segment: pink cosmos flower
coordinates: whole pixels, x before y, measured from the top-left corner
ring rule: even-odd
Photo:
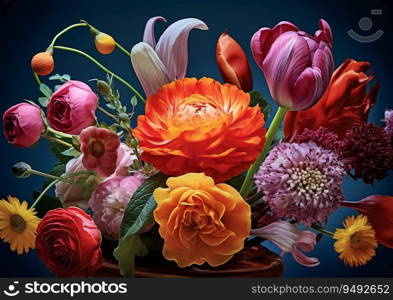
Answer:
[[[45,128],[43,120],[41,114],[40,109],[33,105],[28,103],[20,103],[13,106],[6,111],[3,116],[3,131],[7,141],[12,144],[16,146],[24,148],[29,147],[36,143],[40,138],[41,134]]]
[[[110,238],[117,240],[120,238],[120,228],[126,207],[132,196],[138,187],[143,183],[144,179],[143,175],[139,174],[135,174],[134,176],[115,176],[99,184],[89,201],[89,204],[93,212],[93,220],[103,233],[105,235]]]
[[[158,16],[149,19],[145,27],[143,42],[136,44],[131,51],[131,61],[135,72],[147,96],[154,94],[163,85],[181,78],[185,77],[188,61],[188,50],[187,45],[189,33],[193,28],[204,30],[208,29],[207,25],[201,20],[194,18],[190,18],[182,19],[170,25],[163,33],[156,44],[154,32],[154,26],[157,21],[162,21],[166,22],[165,18]]]
[[[81,150],[83,154],[82,162],[87,169],[96,171],[102,177],[107,177],[113,174],[116,169],[116,164],[118,157],[118,149],[120,145],[120,138],[113,132],[104,128],[98,128],[94,126],[90,126],[82,131],[80,135]]]
[[[309,226],[317,222],[325,222],[329,215],[337,208],[338,202],[344,200],[342,191],[343,177],[345,173],[344,165],[338,158],[337,154],[329,150],[319,147],[313,142],[299,144],[295,143],[281,143],[271,150],[264,162],[255,176],[255,183],[259,190],[264,192],[264,200],[267,201],[273,210],[278,216],[296,220],[304,225]]]
[[[91,125],[95,119],[95,111],[98,106],[98,98],[88,85],[80,81],[70,80],[63,84],[57,91],[53,93],[47,108],[48,121],[51,127],[59,131],[71,134],[78,134],[85,128]]]
[[[253,35],[251,42],[251,49],[256,62],[263,72],[273,99],[281,106],[290,110],[296,111],[305,109],[313,105],[322,96],[328,85],[333,71],[332,42],[332,33],[329,25],[325,20],[321,19],[319,23],[320,28],[313,37],[297,28],[294,24],[285,21],[278,24],[272,29],[266,27],[262,28]]]
[[[311,252],[316,244],[316,234],[309,231],[302,231],[292,224],[285,221],[277,221],[264,227],[252,230],[250,233],[257,236],[270,241],[277,245],[282,250],[284,255],[287,252],[291,252],[294,259],[300,264],[307,267],[313,267],[319,265],[319,261],[318,258],[310,257],[306,256],[303,252],[299,251],[299,249],[305,252]]]

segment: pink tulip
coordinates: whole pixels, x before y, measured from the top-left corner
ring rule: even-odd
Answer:
[[[6,111],[3,116],[3,131],[7,141],[19,147],[29,147],[36,143],[40,138],[41,134],[45,128],[40,109],[32,104],[26,103],[20,103],[13,106]]]
[[[295,261],[304,266],[309,267],[313,267],[319,265],[319,258],[309,257],[299,250],[307,252],[311,252],[316,244],[316,234],[309,231],[302,231],[292,224],[285,221],[277,221],[261,228],[251,230],[251,234],[262,238],[271,241],[281,249],[284,253],[291,252]]]
[[[358,211],[358,212],[367,216],[372,226],[375,231],[378,242],[386,247],[393,248],[393,196],[373,195],[366,198],[356,202],[351,202],[343,201],[339,204],[344,207],[352,208]]]
[[[93,212],[93,217],[94,221],[98,227],[103,233],[107,237],[118,240],[120,237],[120,229],[125,210],[129,201],[136,190],[144,181],[144,178],[140,173],[133,176],[116,176],[105,181],[98,185],[91,198],[89,204]]]
[[[48,120],[50,126],[59,131],[71,134],[78,134],[85,128],[91,125],[95,119],[95,111],[98,106],[98,96],[93,92],[89,86],[82,82],[70,80],[62,85],[51,97],[50,101],[47,108]]]
[[[290,110],[296,111],[305,109],[312,106],[322,96],[328,85],[333,71],[332,42],[332,34],[329,25],[326,21],[321,19],[319,23],[320,30],[317,31],[313,37],[304,32],[299,30],[294,24],[285,21],[278,24],[272,29],[266,27],[262,28],[253,35],[251,42],[251,49],[256,62],[263,72],[273,99],[281,106]]]

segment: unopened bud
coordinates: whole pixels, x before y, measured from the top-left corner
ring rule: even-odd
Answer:
[[[101,95],[108,96],[111,94],[111,89],[110,85],[106,82],[101,80],[97,80],[97,89]]]
[[[32,170],[31,166],[26,163],[22,162],[19,162],[13,165],[15,166],[12,167],[12,171],[17,178],[27,178],[32,174]]]

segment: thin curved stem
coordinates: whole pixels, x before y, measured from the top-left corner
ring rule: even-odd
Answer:
[[[68,138],[72,139],[73,135],[61,132],[52,128],[48,126],[48,132],[49,132],[58,136],[65,137],[63,138]]]
[[[84,23],[77,23],[72,25],[71,25],[67,27],[58,33],[53,39],[48,48],[50,48],[49,49],[54,47],[55,43],[59,37],[68,31],[74,28],[79,27],[86,27],[88,26]]]
[[[106,110],[100,106],[98,106],[98,110],[105,115],[110,118],[117,122],[119,121],[117,117]]]
[[[248,194],[252,184],[252,179],[261,164],[264,160],[267,154],[275,136],[278,129],[287,111],[287,109],[280,106],[279,107],[270,125],[266,135],[266,139],[264,147],[262,151],[259,155],[254,163],[250,167],[248,170],[242,186],[240,190],[240,194],[241,194],[243,198],[246,198]]]
[[[323,234],[328,236],[333,237],[334,233],[331,232],[326,230],[325,229],[321,227],[316,225],[312,225],[311,228]]]
[[[31,206],[31,208],[34,208],[39,202],[44,195],[48,192],[50,188],[59,182],[65,179],[70,178],[81,175],[85,174],[91,174],[91,171],[88,173],[85,171],[79,171],[81,172],[77,172],[67,175],[63,176],[58,179],[53,180],[50,184],[48,184],[46,188],[42,191],[35,201]],[[77,184],[76,182],[68,181],[70,184],[80,185],[81,186],[85,186],[82,184]]]
[[[72,148],[73,146],[73,145],[60,139],[47,135],[43,135],[41,136],[49,140],[60,144],[67,147]]]
[[[33,72],[34,79],[37,85],[40,86],[41,84],[41,82],[37,73]]]
[[[115,42],[117,47],[125,54],[130,57],[131,57],[131,55],[130,51],[128,51],[122,46],[117,42]]]
[[[101,69],[115,78],[127,87],[140,99],[144,102],[145,102],[145,100],[138,91],[122,78],[111,71],[104,66],[95,59],[88,54],[80,50],[73,48],[62,46],[54,46],[53,48],[55,49],[67,51],[76,53],[85,57],[91,61],[95,64]]]

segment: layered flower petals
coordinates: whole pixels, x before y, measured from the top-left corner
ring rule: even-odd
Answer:
[[[185,78],[163,86],[155,95],[148,98],[146,105],[146,114],[138,116],[138,125],[133,132],[134,136],[139,140],[142,151],[142,159],[150,163],[165,174],[178,176],[191,172],[203,172],[214,178],[216,182],[222,182],[239,174],[250,166],[260,152],[265,142],[264,118],[259,107],[249,107],[250,99],[249,94],[242,91],[235,86],[227,84],[222,85],[218,82],[208,78],[197,79],[193,78]]]
[[[393,248],[393,196],[381,195],[373,195],[359,201],[357,202],[352,202],[344,201],[340,202],[341,206],[355,209],[359,212],[367,216],[369,221],[376,233],[376,237],[379,243],[389,248]]]
[[[148,44],[152,47],[155,48],[156,44],[155,34],[154,27],[156,22],[159,21],[167,22],[167,21],[164,17],[160,16],[155,16],[157,17],[153,17],[148,20],[145,26],[143,38],[143,42],[147,43]]]
[[[167,180],[168,188],[159,188],[155,190],[153,195],[157,203],[157,207],[154,213],[155,220],[160,226],[159,232],[164,241],[163,255],[166,259],[176,261],[179,267],[184,267],[194,264],[200,265],[206,262],[213,267],[221,265],[228,261],[232,256],[243,248],[244,242],[248,235],[251,224],[251,211],[249,206],[235,189],[225,184],[215,184],[213,179],[201,173],[191,173]]]
[[[330,28],[326,21],[320,21],[320,29],[314,37],[308,35],[289,22],[281,22],[272,29],[267,28],[263,28],[254,34],[251,41],[251,48],[255,61],[264,73],[271,94],[274,100],[281,106],[290,110],[302,110],[313,105],[322,95],[328,85],[333,69],[333,61],[331,49],[332,42]]]
[[[216,58],[219,69],[223,78],[225,82],[233,84],[245,91],[249,91],[252,90],[253,84],[252,74],[251,71],[246,54],[239,44],[228,34],[225,32],[221,34],[217,42],[216,49]]]
[[[287,140],[293,139],[297,134],[301,134],[305,128],[312,130],[316,130],[322,126],[331,131],[337,134],[340,139],[345,138],[346,131],[350,129],[354,126],[358,126],[367,121],[369,111],[375,102],[379,88],[379,84],[374,85],[367,93],[367,85],[373,80],[374,76],[365,74],[370,67],[369,62],[358,62],[352,59],[347,59],[344,63],[337,68],[326,91],[318,103],[312,107],[302,111],[291,112],[287,112],[284,124],[284,133]]]

